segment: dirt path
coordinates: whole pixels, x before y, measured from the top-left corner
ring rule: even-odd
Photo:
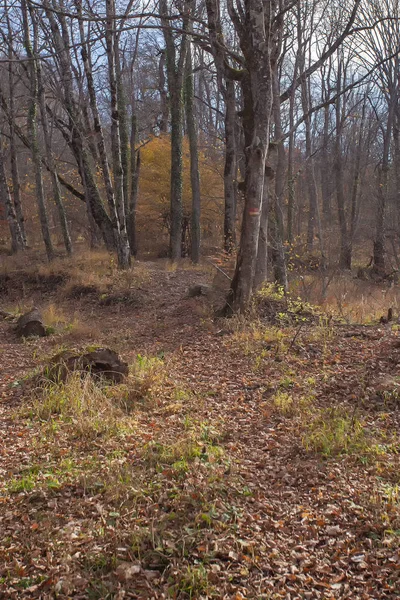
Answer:
[[[97,299],[86,297],[72,302],[57,295],[57,291],[46,292],[46,300],[92,328],[92,342],[115,347],[131,365],[140,356],[156,357],[155,390],[133,408],[136,429],[113,436],[103,435],[91,439],[77,435],[72,422],[59,420],[56,415],[44,423],[20,408],[27,405],[25,388],[17,382],[62,345],[79,345],[83,341],[68,332],[21,344],[4,321],[0,321],[0,425],[2,433],[0,453],[0,597],[9,598],[287,598],[398,598],[400,594],[399,518],[397,412],[391,404],[376,404],[371,386],[380,373],[397,374],[396,333],[380,330],[371,337],[349,337],[316,327],[306,327],[293,344],[296,329],[288,329],[282,339],[275,329],[259,340],[254,329],[230,331],[221,323],[212,322],[208,299],[186,297],[187,286],[205,280],[201,271],[166,273],[155,268],[138,291],[138,303],[100,306]],[[327,457],[304,446],[309,423],[319,414],[328,421],[332,405],[350,414],[353,429],[344,435],[347,451]],[[320,425],[326,447],[332,447],[329,430]],[[379,450],[368,442],[371,431],[380,438]],[[348,422],[334,413],[337,430]],[[34,302],[44,299],[33,292]],[[367,439],[358,433],[358,422]]]

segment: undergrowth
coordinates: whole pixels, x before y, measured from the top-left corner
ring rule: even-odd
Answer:
[[[75,435],[84,439],[91,439],[101,436],[112,436],[121,434],[131,427],[133,423],[128,420],[120,407],[116,406],[112,399],[108,397],[106,389],[97,384],[89,374],[84,376],[80,373],[71,373],[64,383],[46,383],[44,387],[36,392],[36,396],[28,412],[30,416],[55,426],[60,423],[68,427]]]

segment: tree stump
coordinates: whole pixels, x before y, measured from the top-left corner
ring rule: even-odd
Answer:
[[[46,336],[46,331],[41,314],[37,308],[33,308],[32,310],[18,318],[16,329],[16,333],[21,337],[31,337],[33,336],[42,337]]]
[[[89,373],[95,377],[102,378],[114,383],[120,383],[128,375],[129,369],[127,363],[123,362],[116,352],[107,348],[100,348],[86,353],[76,354],[70,351],[64,351],[57,355],[51,360],[51,364],[46,369],[45,374],[46,378],[52,381],[61,382],[65,381],[69,373],[76,371],[84,373]]]

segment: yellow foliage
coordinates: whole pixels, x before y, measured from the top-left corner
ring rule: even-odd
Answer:
[[[170,202],[170,172],[171,164],[170,141],[169,134],[154,138],[141,149],[141,168],[137,218],[139,231],[167,234],[166,218],[168,218]],[[199,152],[199,165],[201,188],[202,216],[201,224],[205,237],[221,231],[223,220],[223,169],[222,160],[217,160]],[[188,140],[184,137],[183,146],[183,198],[184,216],[190,217],[191,211],[190,156]]]

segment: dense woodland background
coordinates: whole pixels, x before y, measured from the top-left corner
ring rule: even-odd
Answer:
[[[5,0],[0,9],[1,54],[0,59],[0,174],[1,240],[4,251],[20,252],[44,242],[49,261],[61,253],[78,252],[83,241],[94,247],[101,245],[116,253],[120,268],[128,268],[131,255],[178,258],[189,255],[192,260],[221,251],[238,256],[231,292],[233,307],[244,309],[253,290],[269,277],[287,288],[287,270],[300,265],[316,269],[357,267],[360,277],[395,278],[399,265],[400,190],[399,7],[397,0],[361,0],[345,2],[322,0],[221,1],[211,0],[102,2]]]
[[[400,599],[400,307],[398,276],[400,269],[400,2],[391,0],[1,0],[0,17],[0,597],[10,599],[161,600]]]

